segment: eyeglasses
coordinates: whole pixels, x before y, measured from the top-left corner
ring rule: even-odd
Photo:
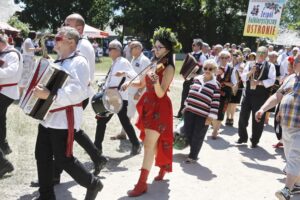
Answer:
[[[114,50],[117,48],[111,47],[107,48],[110,50],[108,51]]]
[[[220,57],[220,59],[228,59],[230,57]]]
[[[213,71],[213,68],[205,67],[202,69],[205,71]]]
[[[263,55],[267,52],[259,51],[258,51],[257,54],[259,55]]]
[[[232,54],[233,57],[238,57],[240,55],[236,54]]]
[[[160,46],[153,46],[153,49],[159,51],[164,48],[166,47]]]
[[[63,41],[63,37],[61,36],[55,36],[55,42],[58,42]]]

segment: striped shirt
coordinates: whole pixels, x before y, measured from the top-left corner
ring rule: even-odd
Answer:
[[[299,77],[294,74],[293,74],[288,77],[287,78],[277,92],[279,92],[283,94],[284,95],[281,101],[280,107],[281,119],[281,125],[290,128],[300,128],[300,82]]]
[[[203,75],[199,75],[194,78],[194,79],[193,83],[190,88],[188,96],[185,102],[185,111],[188,111],[200,116],[207,118],[208,117],[213,119],[217,119],[219,105],[220,97],[220,87],[215,77],[211,80],[204,83],[204,79]]]

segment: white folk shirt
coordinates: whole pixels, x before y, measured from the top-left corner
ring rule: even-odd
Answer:
[[[23,60],[21,55],[19,52],[20,58],[19,57],[16,52],[9,52],[11,53],[4,54],[0,56],[0,59],[4,61],[4,63],[0,69],[0,85],[17,83],[20,81],[22,73],[23,65]],[[3,87],[0,93],[10,98],[15,100],[19,99],[20,94],[19,93],[18,85],[14,85],[16,86],[4,87]],[[7,47],[2,51],[8,51],[14,48],[10,47]]]
[[[133,68],[136,73],[137,74],[138,74],[148,66],[149,66],[151,62],[142,52],[139,57],[135,58],[132,59],[131,64]],[[138,89],[134,87],[130,87],[128,90],[129,94],[134,95],[138,90]]]
[[[59,89],[53,104],[52,105],[51,110],[81,103],[82,101],[86,99],[86,94],[88,89],[89,79],[89,68],[88,63],[85,57],[79,55],[71,59],[67,59],[62,62],[57,64],[61,65],[63,69],[70,73],[69,79],[67,81],[64,87]],[[66,112],[65,110],[64,110],[48,114],[45,120],[40,123],[46,128],[61,129],[68,129],[68,124]],[[74,107],[74,128],[78,131],[82,122],[83,108],[81,107]],[[69,57],[73,56],[75,52],[73,52]]]
[[[89,65],[89,69],[90,83],[92,83],[94,79],[95,67],[95,54],[94,49],[92,45],[87,38],[83,37],[83,38],[79,40],[77,47],[77,50],[79,50],[80,54],[84,56],[87,60]],[[91,84],[90,85],[87,95],[87,99],[88,98],[94,95],[94,90]]]
[[[33,41],[29,38],[25,39],[25,40],[22,46],[23,53],[21,53],[25,56],[29,56],[33,57],[34,55],[34,51],[28,51],[25,49],[31,48],[35,48]]]
[[[274,85],[276,78],[276,69],[274,65],[275,64],[273,64],[269,62],[270,66],[268,75],[268,79],[263,80],[262,82],[265,88],[268,88]],[[242,74],[241,78],[243,82],[244,82],[248,81],[247,74],[249,73],[250,69],[250,63],[253,63],[251,62],[247,62]],[[264,62],[266,62],[265,60]]]
[[[118,87],[123,77],[118,77],[114,75],[118,72],[125,72],[126,74],[126,80],[124,81],[127,81],[136,76],[136,72],[133,69],[131,65],[127,59],[123,57],[119,57],[115,60],[114,60],[108,76],[107,80],[105,84],[105,88],[116,87]],[[128,90],[124,90],[126,91],[120,91],[120,93],[122,97],[123,100],[128,100]]]

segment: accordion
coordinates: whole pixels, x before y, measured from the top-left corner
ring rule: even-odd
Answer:
[[[31,76],[30,80],[27,85],[24,91],[21,99],[19,104],[23,111],[28,115],[36,119],[41,120],[45,119],[51,107],[58,89],[64,86],[69,76],[68,72],[64,71],[60,66],[42,57],[37,64],[35,68],[34,72]],[[39,84],[44,85],[50,92],[50,96],[46,99],[40,99],[33,95],[33,89]]]
[[[184,78],[185,80],[189,80],[194,77],[199,70],[200,68],[199,64],[196,59],[195,59],[193,55],[189,54],[188,53],[183,63],[182,67],[180,71],[180,73]]]

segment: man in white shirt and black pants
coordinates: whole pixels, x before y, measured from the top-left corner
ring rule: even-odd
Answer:
[[[44,200],[44,199],[51,200],[55,198],[53,183],[53,157],[57,165],[68,173],[77,182],[82,186],[87,188],[85,200],[94,200],[103,187],[100,179],[92,174],[73,156],[72,152],[73,140],[68,138],[74,137],[74,132],[80,130],[80,126],[82,122],[82,115],[83,113],[82,102],[86,97],[89,85],[89,67],[86,58],[80,55],[76,51],[77,45],[80,37],[78,32],[74,28],[68,27],[62,27],[56,36],[56,43],[54,49],[58,54],[60,59],[55,62],[71,74],[69,78],[64,86],[58,90],[56,94],[51,94],[48,89],[40,85],[36,86],[34,90],[34,95],[41,99],[46,99],[51,95],[55,95],[52,109],[46,117],[44,121],[40,122],[38,129],[38,134],[35,153],[37,164],[39,183],[40,187],[39,189],[40,195],[39,199]]]
[[[3,156],[13,152],[10,148],[6,139],[7,130],[6,127],[6,115],[8,107],[14,102],[12,101],[19,99],[19,95],[18,82],[20,81],[22,72],[23,60],[21,54],[14,48],[9,46],[6,38],[2,35],[0,35],[0,108],[0,167],[0,177],[2,177],[5,173],[13,171],[13,165]]]
[[[131,65],[134,71],[138,74],[142,71],[148,66],[149,66],[151,62],[143,53],[143,46],[141,42],[137,41],[132,41],[130,44],[130,51],[132,56]],[[140,88],[138,89],[133,87],[129,87],[128,90],[128,100],[127,115],[131,121],[134,117],[136,110],[136,105],[138,100],[144,92],[144,88]],[[126,134],[123,128],[121,133],[115,136],[111,137],[112,140],[119,139],[126,139]]]
[[[90,81],[88,90],[87,97],[83,102],[83,109],[85,109],[89,101],[89,97],[93,96],[94,92],[93,88],[91,84],[94,80],[95,66],[95,55],[93,47],[89,40],[83,35],[84,25],[85,27],[85,21],[81,15],[75,13],[68,16],[65,21],[65,25],[75,28],[79,33],[81,37],[78,42],[77,49],[88,61],[89,67],[89,71]],[[94,174],[97,175],[101,172],[100,171],[105,165],[107,161],[105,157],[101,156],[102,153],[98,149],[90,139],[86,133],[81,129],[75,135],[75,139],[78,144],[88,153],[92,160],[94,164],[95,169]]]
[[[243,95],[243,99],[241,105],[241,109],[239,119],[238,130],[239,138],[237,144],[247,143],[248,137],[247,128],[251,112],[252,112],[252,128],[251,147],[253,148],[257,147],[257,143],[258,144],[263,131],[265,118],[265,113],[259,123],[255,119],[255,114],[265,102],[271,94],[270,87],[274,85],[276,78],[276,70],[274,65],[266,60],[268,54],[268,50],[265,46],[260,46],[257,51],[257,59],[256,63],[248,63],[245,68],[241,77],[244,82],[246,82],[246,89]]]
[[[117,77],[118,72],[119,73],[126,76],[126,79],[134,77],[136,74],[128,60],[121,56],[122,54],[122,46],[120,42],[116,40],[114,40],[109,43],[109,56],[112,58],[113,62],[105,84],[105,88],[116,87],[121,83],[122,77]],[[134,129],[131,123],[127,114],[128,102],[128,91],[122,91],[120,92],[123,102],[123,106],[119,113],[118,112],[118,117],[128,137],[132,144],[131,155],[135,155],[141,152],[141,145],[137,137]],[[109,121],[113,115],[112,113],[107,117],[101,117],[97,119],[97,123],[96,134],[94,143],[98,147],[101,152],[102,150],[102,143],[105,135],[106,125]]]

